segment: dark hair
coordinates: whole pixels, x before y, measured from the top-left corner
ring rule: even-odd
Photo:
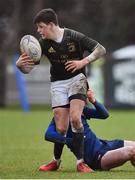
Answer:
[[[58,20],[57,15],[53,9],[49,8],[47,9],[43,9],[37,13],[34,19],[34,24],[41,23],[39,22],[44,22],[46,24],[50,23],[51,22],[52,22],[56,25],[58,25]]]

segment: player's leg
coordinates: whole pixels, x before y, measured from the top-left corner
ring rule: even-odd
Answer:
[[[69,113],[69,109],[67,108],[62,108],[58,107],[60,108],[55,108],[53,109],[54,115],[56,126],[57,132],[61,133],[61,134],[65,135],[67,131],[69,123],[69,116],[68,118]],[[58,169],[60,165],[61,161],[61,157],[64,145],[65,144],[59,143],[54,143],[53,160],[49,163],[45,165],[40,166],[39,170],[42,171],[54,171]]]
[[[82,74],[79,75],[72,79],[72,82],[70,88],[70,94],[69,98],[70,102],[70,119],[73,135],[73,145],[74,153],[77,159],[77,170],[81,172],[91,172],[92,170],[86,166],[85,166],[83,158],[84,148],[84,130],[83,125],[81,121],[81,116],[86,102],[86,98],[87,86],[86,77]]]
[[[125,146],[127,147],[117,148],[119,149],[109,151],[106,153],[104,155],[101,159],[101,168],[104,170],[109,170],[109,169],[117,167],[122,165],[129,160],[131,160],[131,159],[133,155],[133,147],[131,146]]]
[[[62,81],[58,82],[56,82],[52,83],[51,89],[52,97],[52,105],[54,116],[55,121],[56,125],[57,132],[62,133],[60,134],[65,135],[67,131],[69,123],[69,104],[67,95],[66,90],[67,84]],[[58,143],[54,143],[54,157],[52,161],[48,164],[46,165],[42,165],[39,170],[44,171],[51,171],[56,170],[58,169],[60,165],[62,152],[64,145],[65,144]]]
[[[124,147],[128,146],[132,146],[135,147],[135,141],[124,140]]]
[[[69,108],[65,108],[64,106],[62,107],[53,108],[53,112],[56,125],[57,132],[64,134],[66,134],[69,124]]]
[[[84,106],[84,102],[80,100],[76,99],[75,100],[71,100],[70,109],[70,117],[71,123],[73,134],[73,146],[75,146],[74,151],[74,152],[76,155],[77,159],[81,159],[83,156],[83,150],[82,146],[83,140],[83,132],[84,130],[83,125],[81,121],[81,113],[79,112],[82,112]]]
[[[53,82],[51,86],[52,104],[53,112],[56,125],[56,128],[57,132],[61,133],[61,134],[65,135],[67,131],[69,123],[69,106],[68,93],[68,83],[70,83],[66,80],[64,81]],[[64,145],[59,143],[55,143],[54,146],[54,158],[58,161],[60,160],[63,148]]]
[[[127,146],[132,146],[133,147],[132,151],[132,155],[131,160],[130,160],[132,165],[135,166],[135,141],[124,140],[124,144],[125,148]]]
[[[85,102],[81,100],[77,99],[73,99],[75,100],[71,100],[70,105],[70,118],[72,130],[73,142],[73,150],[75,155],[77,159],[77,171],[82,172],[90,172],[93,170],[91,169],[84,164],[84,158],[83,160],[84,152],[84,130],[83,125],[81,121],[81,116],[84,106]]]
[[[66,134],[69,124],[69,109],[67,108],[59,108],[61,107],[53,109],[55,122],[56,124],[56,128],[57,132],[58,132],[63,135],[67,135]],[[54,156],[55,160],[60,161],[64,144],[58,143],[54,143]]]

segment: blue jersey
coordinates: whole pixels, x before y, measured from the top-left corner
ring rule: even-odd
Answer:
[[[87,165],[94,169],[100,169],[100,160],[101,158],[107,151],[123,147],[123,141],[121,140],[114,140],[110,141],[99,139],[93,131],[92,131],[87,122],[88,119],[93,118],[102,119],[106,119],[109,115],[107,110],[103,105],[96,101],[94,104],[95,108],[90,108],[86,106],[85,107],[83,111],[83,115],[81,117],[84,128],[84,160]],[[72,131],[70,126],[69,126],[67,134],[67,136],[65,137],[57,132],[56,130],[56,126],[54,120],[52,120],[45,134],[45,139],[50,141],[55,142],[65,143],[68,147],[73,153],[72,140]]]

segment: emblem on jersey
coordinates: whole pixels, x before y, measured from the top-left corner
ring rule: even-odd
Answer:
[[[69,52],[73,52],[76,51],[76,48],[74,43],[68,43],[67,46],[68,44],[68,48]]]
[[[49,53],[55,53],[56,52],[53,47],[50,47],[48,50]]]

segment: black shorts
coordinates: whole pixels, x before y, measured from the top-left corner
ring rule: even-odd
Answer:
[[[103,144],[102,148],[96,153],[95,154],[94,159],[91,165],[88,165],[92,168],[94,169],[92,170],[102,170],[101,165],[101,159],[104,155],[106,153],[109,151],[114,150],[119,148],[124,147],[124,142],[125,141],[121,140],[115,139],[117,140],[106,141],[108,140],[101,140]]]

